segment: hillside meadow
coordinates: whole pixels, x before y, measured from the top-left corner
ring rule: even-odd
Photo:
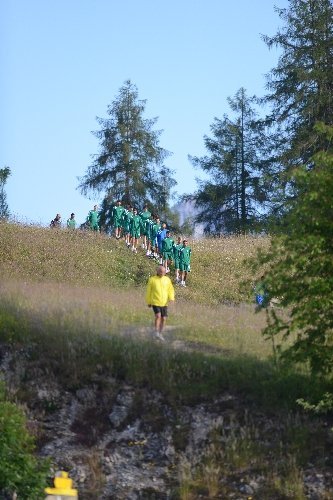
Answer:
[[[303,367],[283,368],[275,357],[272,342],[263,338],[261,332],[266,323],[265,311],[255,312],[253,286],[258,276],[254,275],[248,259],[256,257],[258,249],[265,249],[269,244],[269,238],[244,236],[189,241],[192,251],[192,262],[187,288],[176,287],[176,302],[171,305],[165,344],[152,338],[153,315],[144,302],[145,288],[149,276],[155,273],[156,262],[147,258],[141,248],[136,256],[122,242],[101,234],[82,231],[70,231],[2,223],[0,229],[0,344],[24,354],[30,370],[23,372],[19,390],[8,388],[9,397],[20,404],[31,405],[29,382],[34,373],[56,379],[64,390],[74,392],[97,377],[110,376],[136,386],[160,391],[171,406],[196,404],[217,397],[222,393],[234,393],[243,402],[245,414],[253,404],[267,412],[278,414],[283,422],[283,435],[276,450],[269,454],[255,443],[260,432],[257,422],[245,423],[241,435],[228,438],[228,451],[219,440],[196,472],[180,479],[175,499],[195,499],[203,487],[207,493],[206,498],[219,498],[220,473],[231,480],[235,471],[251,462],[267,483],[267,498],[306,498],[301,470],[312,451],[305,449],[304,436],[317,431],[314,426],[298,419],[297,397],[314,398],[330,388],[330,381],[312,380]],[[322,436],[314,444],[313,455],[322,462],[326,444]],[[275,451],[279,461],[274,465]],[[285,467],[285,455],[289,466]]]
[[[71,231],[1,223],[0,228],[0,272],[3,277],[17,278],[37,282],[67,283],[72,285],[117,287],[126,288],[145,285],[150,274],[154,273],[155,264],[145,258],[143,250],[137,257],[133,255],[126,248],[122,240],[118,241],[103,234],[97,234],[87,231]],[[252,301],[252,289],[242,287],[242,282],[255,280],[245,259],[255,256],[257,249],[267,247],[270,239],[261,237],[238,236],[213,239],[205,239],[189,241],[193,251],[192,270],[189,280],[191,286],[185,291],[185,298],[206,305],[214,305],[235,302]]]
[[[153,315],[144,302],[145,288],[149,276],[155,273],[156,262],[146,258],[143,249],[136,255],[127,249],[123,241],[90,232],[59,230],[14,224],[0,224],[1,323],[3,340],[35,343],[35,349],[47,353],[49,364],[63,362],[62,375],[68,373],[66,384],[80,383],[80,376],[86,378],[94,368],[96,357],[103,360],[107,369],[116,365],[121,372],[136,382],[144,380],[160,389],[167,386],[169,392],[180,397],[199,397],[220,391],[222,387],[234,387],[259,399],[276,400],[274,404],[280,404],[280,392],[285,390],[286,399],[283,404],[294,402],[302,385],[305,392],[310,385],[303,371],[277,375],[271,342],[263,338],[261,331],[266,321],[265,311],[256,314],[252,287],[257,277],[253,275],[248,260],[255,257],[258,249],[269,246],[269,238],[244,236],[190,241],[192,260],[187,288],[176,287],[176,301],[170,307],[167,331],[168,342],[162,346],[152,342]],[[177,377],[170,368],[169,363],[182,373],[182,391],[178,386]],[[165,372],[158,370],[158,362],[151,364],[151,356],[166,364]],[[297,379],[296,392],[286,384],[286,379]],[[183,374],[183,362],[194,366]],[[273,392],[268,382],[279,385],[279,389]],[[188,383],[192,377],[199,382],[192,386]],[[76,367],[75,378],[72,373],[72,366]]]

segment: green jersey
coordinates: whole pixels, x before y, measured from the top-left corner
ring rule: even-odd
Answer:
[[[149,239],[151,239],[152,232],[152,228],[154,223],[151,219],[147,219],[146,223],[145,224],[145,228],[146,234]]]
[[[148,210],[144,210],[146,211],[143,211],[139,214],[142,220],[143,226],[145,222],[149,219],[150,219],[151,215],[151,214]]]
[[[161,227],[160,223],[154,223],[151,229],[151,239],[154,240],[157,236],[158,232],[161,228]]]
[[[171,237],[167,237],[162,240],[162,252],[164,253],[168,253],[172,254],[173,252],[174,241]]]
[[[126,227],[126,219],[128,212],[127,208],[124,208],[121,221],[122,223],[122,228],[125,229]]]
[[[69,218],[67,221],[67,228],[73,230],[76,228],[76,223],[75,219]]]
[[[189,265],[191,261],[191,248],[187,246],[183,246],[180,248],[179,255],[179,259],[180,263],[187,265]]]
[[[130,231],[130,224],[133,217],[133,212],[129,210],[125,209],[123,213],[123,227],[125,231],[125,232],[129,233]]]
[[[133,216],[130,222],[130,232],[132,236],[137,238],[140,237],[141,219],[142,218],[138,215],[133,215]]]
[[[114,225],[118,225],[121,226],[121,223],[124,210],[124,207],[116,205],[116,206],[113,207],[112,214]]]
[[[141,218],[141,224],[142,234],[145,236],[149,237],[149,230],[148,221],[150,220],[151,214],[147,209],[139,214]]]
[[[175,262],[179,262],[179,254],[180,250],[183,246],[183,244],[181,243],[177,244],[174,244],[173,249],[173,255]]]
[[[87,220],[89,224],[92,229],[98,229],[99,221],[100,218],[97,210],[90,210],[89,214],[88,215]]]

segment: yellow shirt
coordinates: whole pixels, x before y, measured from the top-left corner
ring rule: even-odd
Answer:
[[[156,275],[149,278],[146,293],[146,304],[151,305],[162,307],[167,305],[169,300],[174,300],[175,296],[174,288],[171,281],[169,277],[165,276],[160,276]]]

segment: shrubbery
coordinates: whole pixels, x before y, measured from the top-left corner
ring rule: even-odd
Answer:
[[[48,462],[37,459],[34,454],[34,441],[28,432],[26,426],[26,419],[22,411],[11,402],[6,401],[3,388],[0,385],[0,492],[0,498],[11,498],[15,491],[20,500],[28,500],[44,498],[43,492],[46,485],[46,479],[49,468]]]

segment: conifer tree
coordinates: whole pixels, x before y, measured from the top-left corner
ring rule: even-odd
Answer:
[[[172,176],[172,171],[163,164],[164,160],[171,154],[159,146],[159,139],[161,131],[152,130],[158,118],[145,119],[143,115],[145,110],[146,101],[138,99],[138,90],[128,79],[121,88],[117,97],[108,108],[108,118],[96,118],[102,129],[93,133],[100,141],[100,152],[95,156],[84,177],[80,179],[79,189],[85,195],[90,192],[105,193],[101,206],[101,220],[106,228],[110,225],[110,206],[118,199],[122,200],[124,204],[130,204],[140,208],[147,202],[153,204],[159,210],[167,205],[172,187],[176,184]]]
[[[193,196],[189,195],[186,199],[193,199],[199,211],[195,221],[204,224],[206,233],[239,232],[244,233],[254,228],[255,224],[260,220],[267,198],[266,194],[265,177],[262,172],[264,165],[261,154],[265,145],[264,134],[253,106],[255,99],[247,97],[245,89],[241,88],[233,98],[228,99],[229,105],[234,114],[233,119],[224,114],[223,120],[216,118],[211,126],[212,137],[204,136],[205,146],[209,154],[203,157],[188,157],[194,166],[203,170],[209,176],[208,180],[199,181],[199,189]]]
[[[280,171],[281,205],[274,206],[277,212],[289,196],[296,195],[292,179],[283,175],[294,167],[302,164],[309,168],[313,167],[313,155],[327,146],[325,137],[318,135],[313,126],[319,121],[331,126],[333,122],[333,6],[331,0],[289,0],[289,8],[275,9],[285,25],[273,37],[263,36],[268,48],[277,47],[281,52],[278,63],[267,76],[267,87],[268,93],[261,101],[270,108],[265,122],[271,126],[271,138],[275,145],[270,156],[271,168],[274,176]]]
[[[265,264],[270,267],[265,277],[266,284],[271,296],[279,299],[280,309],[269,309],[269,324],[263,333],[269,337],[283,339],[281,346],[284,358],[296,362],[301,362],[309,365],[313,373],[331,373],[333,361],[333,249],[332,241],[333,229],[333,149],[331,145],[328,149],[316,153],[312,160],[314,168],[310,170],[305,166],[295,168],[291,175],[299,196],[289,201],[287,213],[282,220],[282,232],[273,237],[270,250],[260,256],[259,265]],[[333,128],[319,123],[315,128],[315,133],[322,138],[322,143],[333,144]],[[283,343],[288,338],[287,348]]]

